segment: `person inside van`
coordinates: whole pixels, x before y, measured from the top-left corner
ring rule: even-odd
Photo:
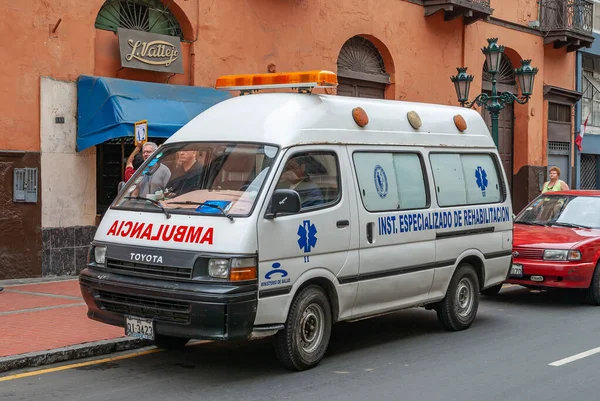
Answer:
[[[560,168],[556,167],[557,166],[552,166],[549,171],[550,181],[546,182],[543,186],[542,193],[550,191],[560,191],[569,190],[569,187],[564,181],[560,180]]]
[[[138,188],[132,192],[132,196],[138,196],[145,197],[149,194],[154,194],[156,191],[163,190],[171,177],[171,172],[169,168],[155,159],[148,166],[148,171],[143,173],[144,174]],[[158,147],[154,142],[146,142],[142,148],[142,155],[145,162],[148,158]],[[152,164],[155,160],[156,164]]]
[[[167,183],[166,187],[167,191],[171,194],[170,197],[174,196],[178,196],[201,188],[201,182],[204,168],[198,159],[198,151],[193,151],[186,150],[177,152],[177,160],[176,165],[172,172],[172,179]]]
[[[324,202],[323,196],[319,188],[310,178],[307,171],[312,159],[306,156],[299,156],[290,159],[284,169],[277,187],[279,189],[292,189],[299,193],[301,201],[301,207],[303,208],[323,204]]]

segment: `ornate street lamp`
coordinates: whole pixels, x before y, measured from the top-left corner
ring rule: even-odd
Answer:
[[[531,60],[521,60],[521,67],[514,70],[522,93],[521,97],[509,92],[503,92],[498,96],[496,87],[497,81],[496,76],[499,71],[501,61],[505,48],[497,44],[497,38],[487,39],[489,45],[481,49],[485,57],[488,70],[492,77],[491,81],[492,85],[491,95],[484,93],[479,94],[472,102],[468,102],[470,85],[473,79],[473,75],[466,75],[467,67],[457,68],[458,72],[457,76],[452,76],[450,80],[454,83],[458,100],[462,106],[471,108],[476,105],[483,107],[490,113],[492,121],[492,138],[498,148],[498,142],[499,130],[498,123],[500,111],[507,105],[515,101],[520,104],[527,103],[532,93],[534,84],[534,79],[539,69],[531,67]]]

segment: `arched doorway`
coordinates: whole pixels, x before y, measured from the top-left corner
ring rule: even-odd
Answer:
[[[385,99],[385,90],[390,81],[390,77],[386,70],[383,58],[376,46],[369,40],[361,36],[354,36],[345,42],[339,54],[337,63],[338,69],[338,83],[337,94],[343,96]]]
[[[96,29],[95,58],[94,76],[98,76],[136,81],[159,83],[176,83],[188,86],[187,74],[176,74],[140,69],[122,67],[120,59],[116,57],[106,57],[106,54],[118,54],[118,39],[116,34],[119,28],[175,37],[183,41],[185,34],[183,27],[187,22],[184,17],[181,24],[174,11],[176,7],[173,0],[105,0],[98,12],[94,25]],[[96,199],[97,215],[103,215],[117,195],[119,182],[123,180],[126,161],[134,149],[133,136],[111,139],[96,145]],[[163,143],[165,138],[152,137],[153,131],[149,130],[149,140],[159,145]],[[182,54],[185,49],[182,45]],[[185,70],[190,68],[187,64]]]
[[[513,186],[513,166],[514,144],[514,104],[506,104],[499,116],[498,151],[512,192]],[[514,94],[518,93],[517,84],[513,65],[509,57],[503,53],[499,71],[496,75],[497,82],[496,87],[498,94],[509,91]],[[482,88],[485,93],[491,94],[492,85],[491,80],[491,75],[488,71],[487,64],[484,63]],[[481,113],[491,132],[491,116],[483,107]]]

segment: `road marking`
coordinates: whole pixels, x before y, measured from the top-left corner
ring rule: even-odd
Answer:
[[[12,311],[0,312],[0,316],[10,315],[15,314],[25,313],[41,311],[63,308],[68,308],[78,306],[85,306],[86,304],[82,302],[83,303],[78,303],[58,305],[53,306],[41,307],[30,308],[26,309],[16,310]]]
[[[5,292],[9,293],[9,292],[27,295],[32,295],[39,296],[56,298],[63,299],[78,300],[82,300],[82,297],[71,296],[67,295],[55,294],[39,292],[31,291],[26,291],[22,290],[12,289],[5,288]]]
[[[76,368],[81,367],[99,364],[132,358],[162,351],[163,350],[155,348],[130,354],[113,357],[97,360],[67,365],[51,368],[44,369],[2,377],[0,377],[0,382],[8,381],[28,377]]]
[[[584,358],[595,354],[600,353],[600,347],[598,347],[593,349],[559,360],[549,364],[550,366],[559,367],[561,366]]]

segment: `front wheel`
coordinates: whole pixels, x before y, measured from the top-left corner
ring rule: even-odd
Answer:
[[[473,322],[476,316],[479,302],[479,284],[477,275],[473,266],[467,263],[463,263],[458,266],[451,280],[445,297],[440,303],[437,309],[437,315],[439,320],[446,329],[452,331],[457,331],[467,329]]]
[[[588,288],[587,300],[590,304],[596,306],[600,306],[600,267],[596,266],[591,282],[589,289]]]
[[[313,285],[302,290],[293,300],[284,329],[275,336],[275,348],[278,359],[287,368],[291,370],[304,370],[316,366],[323,357],[327,349],[331,333],[332,319],[329,300],[321,287]]]

